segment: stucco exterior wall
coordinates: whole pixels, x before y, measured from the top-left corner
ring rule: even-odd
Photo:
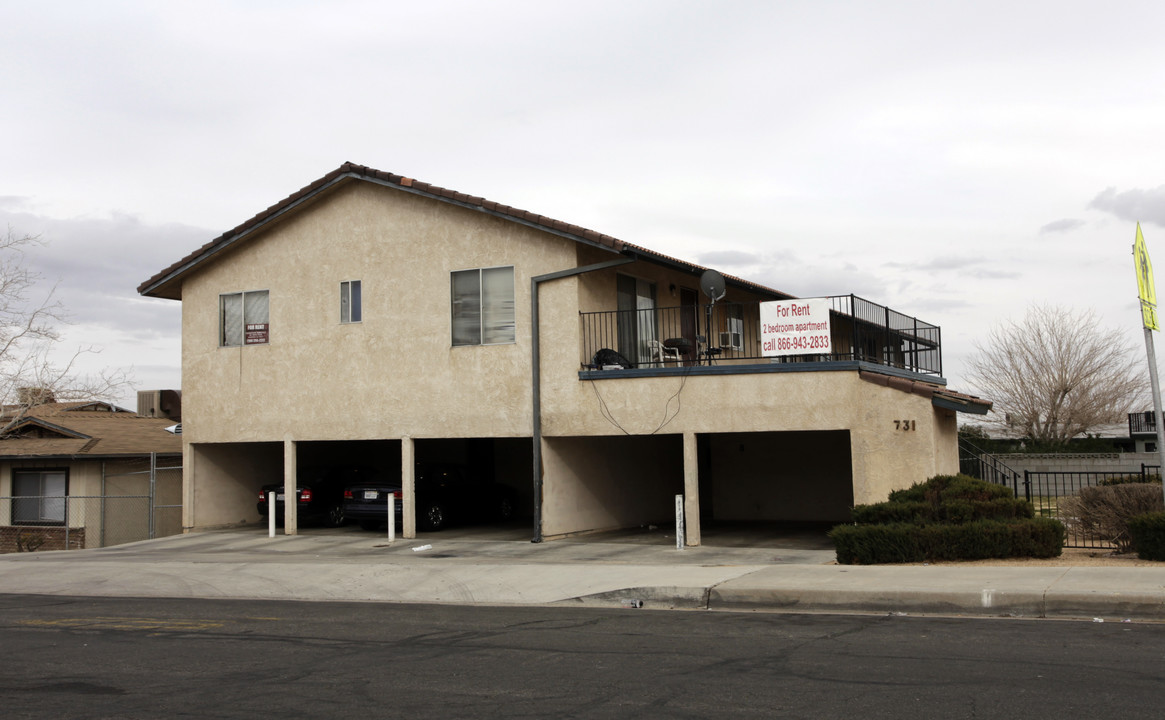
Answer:
[[[614,258],[610,253],[479,212],[359,181],[333,190],[190,274],[183,284],[183,430],[186,476],[184,527],[208,527],[253,521],[255,496],[261,484],[281,481],[283,442],[455,438],[529,438],[532,433],[530,277]],[[656,282],[658,306],[678,306],[681,288],[698,289],[698,277],[639,261],[622,267],[540,285],[541,387],[545,461],[544,531],[549,535],[647,522],[658,500],[683,491],[682,434],[833,431],[848,433],[853,502],[872,502],[941,471],[958,470],[954,420],[922,397],[861,381],[856,370],[579,380],[581,341],[579,311],[615,310],[619,272]],[[505,345],[451,347],[450,272],[497,266],[514,267],[516,341]],[[219,348],[219,296],[257,290],[269,291],[270,342],[264,345]],[[636,452],[614,464],[608,443],[625,432],[638,437],[667,432],[659,457]],[[362,281],[362,323],[339,323],[339,284],[353,279]],[[733,287],[728,300],[750,301],[758,298]]]
[[[207,529],[254,522],[259,518],[256,508],[260,488],[265,484],[283,482],[283,445],[279,443],[247,443],[197,444],[187,443],[184,461],[184,480],[183,527]]]
[[[574,243],[491,217],[363,183],[347,186],[280,224],[183,284],[184,436],[188,443],[229,442],[281,439],[309,440],[429,437],[530,436],[529,277],[575,265]],[[513,265],[517,342],[503,345],[451,347],[450,273],[457,270]],[[219,294],[267,289],[270,303],[270,344],[219,348]],[[352,279],[362,282],[363,320],[359,323],[339,323],[339,284]],[[547,324],[556,328],[565,322],[551,311]],[[572,324],[578,324],[573,303],[569,303]]]
[[[546,477],[554,479],[546,484],[543,495],[543,534],[548,537],[586,531],[631,527],[674,519],[674,497],[683,492],[683,459],[682,436],[658,435],[650,437],[576,437],[547,439],[544,443],[543,456]]]
[[[628,378],[579,382],[576,374],[548,373],[544,386],[543,432],[548,436],[608,435],[625,432],[640,436],[654,432],[663,420],[674,414],[666,426],[668,432],[721,433],[750,432],[800,432],[820,430],[845,430],[850,432],[854,502],[863,503],[882,501],[891,490],[906,487],[940,472],[957,472],[957,455],[951,418],[923,397],[861,381],[856,370],[844,371],[755,373],[732,375]]]

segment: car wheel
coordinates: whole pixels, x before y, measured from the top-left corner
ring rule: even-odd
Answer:
[[[512,519],[514,512],[514,504],[512,499],[508,497],[503,497],[500,501],[498,508],[498,516],[503,521]]]
[[[342,505],[334,505],[328,509],[325,521],[328,527],[341,527],[345,522],[345,513]]]
[[[436,503],[431,503],[426,506],[423,516],[424,525],[429,530],[435,531],[440,530],[445,527],[447,520],[446,513],[443,505]]]
[[[364,520],[360,522],[360,526],[363,530],[368,531],[373,531],[378,530],[381,524],[379,521],[371,520]]]

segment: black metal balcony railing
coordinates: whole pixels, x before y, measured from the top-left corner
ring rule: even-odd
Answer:
[[[1154,411],[1144,411],[1146,412],[1128,413],[1128,420],[1130,437],[1143,434],[1156,435],[1156,425]]]
[[[942,375],[940,328],[853,295],[829,296],[832,353],[766,357],[761,352],[759,303],[728,303],[617,311],[580,312],[582,335],[582,369],[597,370],[612,366],[654,368],[700,365],[730,365],[768,363],[866,361],[923,374]]]

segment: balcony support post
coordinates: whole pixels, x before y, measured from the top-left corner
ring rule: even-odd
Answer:
[[[611,268],[635,262],[637,259],[633,254],[614,260],[555,272],[532,277],[530,290],[531,300],[532,401],[532,444],[533,466],[533,542],[537,543],[542,542],[542,504],[543,482],[541,410],[540,385],[540,339],[538,294],[540,283]]]

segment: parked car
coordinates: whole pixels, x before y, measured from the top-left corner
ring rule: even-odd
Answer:
[[[390,495],[394,497],[394,511],[396,526],[399,532],[402,519],[402,486],[398,483],[369,481],[345,488],[343,492],[344,512],[347,519],[356,521],[364,530],[375,530],[387,523],[387,502]]]
[[[350,466],[333,466],[329,467],[310,467],[302,469],[298,474],[296,498],[297,520],[304,523],[317,522],[329,527],[338,527],[346,522],[343,495],[344,488],[355,483],[371,481],[377,474],[369,468]],[[256,508],[262,517],[267,517],[269,493],[275,492],[276,496],[276,522],[282,524],[284,514],[284,484],[268,484],[261,488]]]
[[[508,486],[479,479],[465,466],[445,463],[418,463],[415,474],[416,514],[418,527],[435,532],[455,523],[510,519],[514,515],[516,504],[516,493]],[[387,493],[392,492],[397,499],[397,519],[401,517],[401,484],[380,482],[351,485],[345,491],[345,515],[358,520],[365,529],[376,529],[387,522]]]

